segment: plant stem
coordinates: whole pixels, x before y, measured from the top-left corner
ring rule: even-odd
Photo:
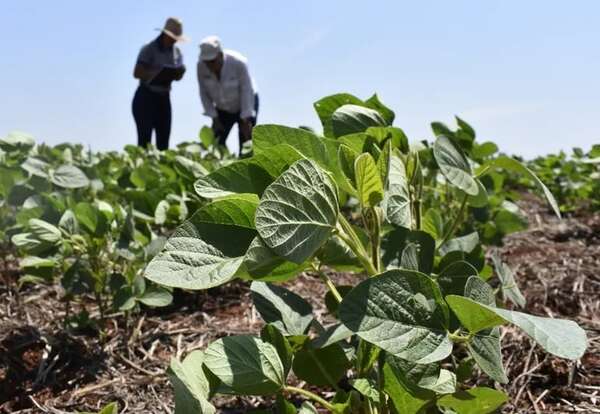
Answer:
[[[296,393],[304,396],[318,403],[328,410],[333,412],[334,408],[332,404],[329,403],[325,400],[319,396],[309,391],[298,387],[290,386],[289,385],[284,387],[284,390],[291,393]]]
[[[440,246],[450,239],[456,229],[458,225],[461,220],[463,213],[465,207],[468,199],[468,194],[465,193],[458,213],[453,221],[451,226],[442,240],[440,244]]]
[[[354,252],[358,259],[365,268],[365,269],[370,276],[377,274],[377,270],[373,265],[370,258],[358,236],[350,224],[341,213],[338,217],[339,230],[337,234],[350,248]]]
[[[380,413],[383,414],[388,414],[388,409],[387,405],[386,396],[383,391],[384,385],[383,369],[385,362],[385,351],[381,350],[378,356],[378,388],[380,399],[379,403]]]
[[[342,299],[342,297],[332,280],[324,273],[319,269],[316,269],[320,278],[326,285],[338,303],[341,303]]]

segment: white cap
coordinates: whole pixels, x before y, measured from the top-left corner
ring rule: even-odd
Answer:
[[[201,41],[200,48],[200,59],[203,61],[210,61],[215,59],[222,51],[221,41],[218,37],[213,35],[214,36],[209,36],[205,38]]]

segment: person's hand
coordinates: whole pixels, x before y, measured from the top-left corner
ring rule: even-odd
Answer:
[[[250,118],[243,118],[245,119],[241,119],[239,127],[240,127],[242,137],[244,142],[249,141],[252,139],[252,123]]]
[[[185,65],[181,65],[181,66],[177,68],[177,70],[175,78],[177,81],[181,80],[183,76],[186,71],[186,69]]]

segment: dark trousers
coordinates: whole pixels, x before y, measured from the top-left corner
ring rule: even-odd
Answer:
[[[240,129],[240,112],[232,113],[217,109],[218,117],[223,127],[223,131],[214,131],[219,144],[225,146],[226,144],[226,140],[233,126],[237,123],[238,125],[239,151],[241,152],[242,146],[245,141]],[[251,118],[252,127],[256,125],[259,106],[259,99],[258,94],[255,94],[254,105],[255,116]]]
[[[155,130],[156,140],[156,147],[160,150],[164,150],[168,149],[171,126],[171,106],[169,94],[162,94],[154,92],[143,86],[139,86],[134,96],[132,107],[133,115],[136,123],[138,138],[138,145],[145,148],[151,143],[152,133]]]

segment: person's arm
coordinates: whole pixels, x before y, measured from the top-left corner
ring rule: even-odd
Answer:
[[[147,46],[143,46],[140,51],[137,58],[133,73],[133,77],[136,79],[139,79],[143,81],[148,81],[154,77],[157,72],[151,69],[152,57],[151,49]]]
[[[240,116],[241,120],[240,125],[240,129],[245,142],[252,139],[252,119],[254,111],[254,97],[255,93],[249,73],[247,64],[244,62],[240,62],[239,74],[240,80]]]
[[[202,106],[203,104],[204,114],[213,119],[218,118],[218,115],[213,102],[208,93],[207,85],[205,84],[203,75],[202,71],[202,64],[203,63],[199,62],[197,68],[197,77],[199,86],[199,90]]]
[[[174,78],[175,81],[178,81],[182,79],[186,71],[186,68],[183,62],[183,56],[179,48],[177,48],[178,58],[176,63],[177,67],[177,71]]]

